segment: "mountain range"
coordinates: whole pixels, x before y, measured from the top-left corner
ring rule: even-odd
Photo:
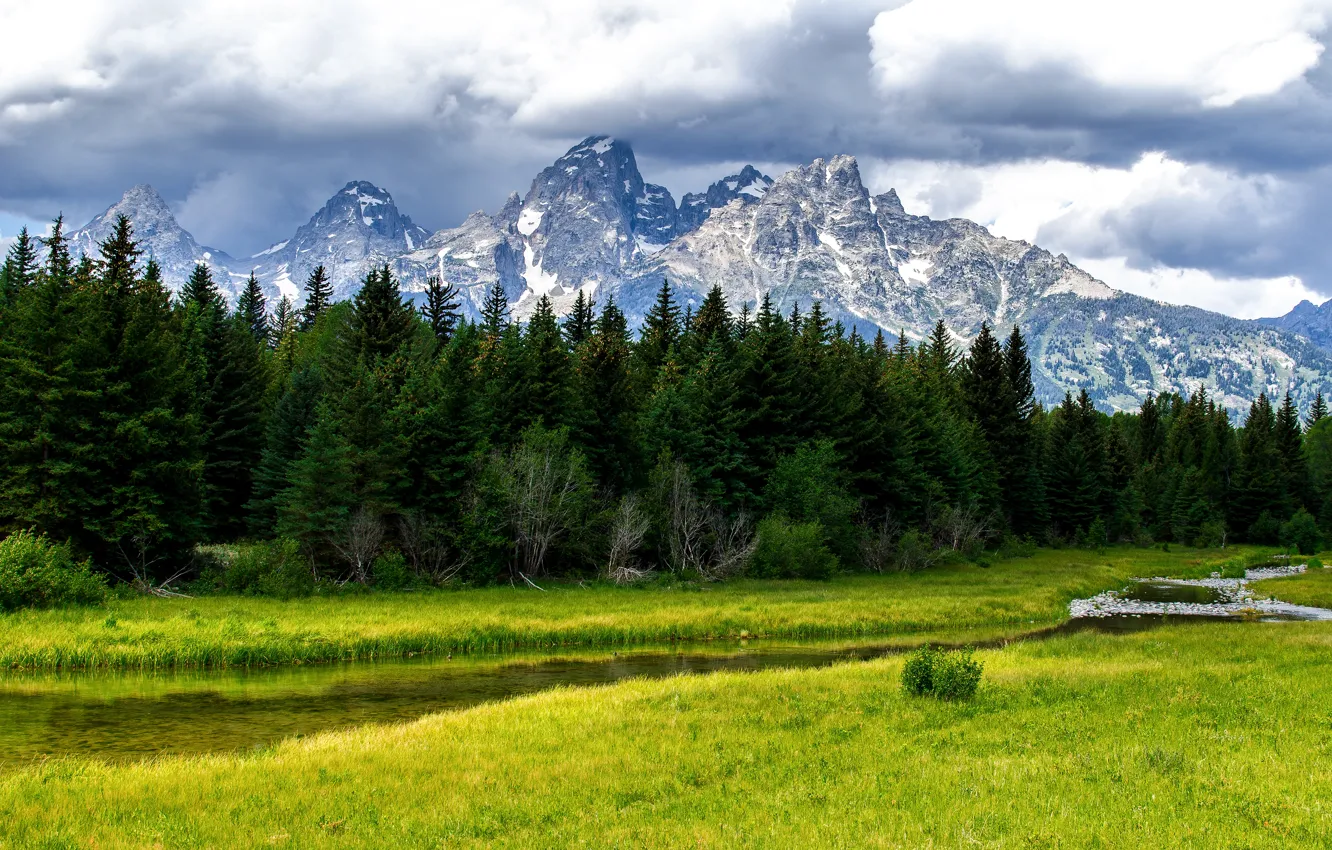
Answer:
[[[513,192],[493,216],[479,210],[456,227],[429,233],[399,211],[389,192],[364,181],[349,182],[290,237],[251,257],[237,258],[199,243],[175,221],[168,204],[149,186],[137,186],[71,237],[78,248],[91,253],[122,213],[130,218],[147,254],[156,257],[170,286],[179,286],[198,262],[209,264],[224,287],[237,294],[252,271],[271,296],[300,300],[302,283],[317,264],[328,268],[337,297],[350,297],[370,266],[389,263],[409,291],[422,289],[433,274],[459,287],[468,314],[477,315],[487,290],[497,282],[505,289],[518,319],[528,316],[543,294],[563,313],[580,291],[601,302],[613,297],[635,326],[642,319],[664,279],[671,282],[681,303],[697,305],[711,286],[720,284],[733,311],[768,296],[782,312],[818,301],[832,318],[868,337],[880,330],[918,341],[942,318],[962,346],[987,322],[1002,332],[1017,323],[1028,337],[1038,394],[1048,404],[1084,386],[1104,409],[1134,408],[1148,392],[1192,392],[1201,384],[1225,407],[1242,412],[1260,390],[1279,395],[1290,387],[1303,407],[1318,389],[1332,395],[1332,312],[1306,303],[1280,319],[1248,321],[1119,292],[1068,261],[1029,243],[995,236],[979,224],[963,219],[936,220],[909,214],[894,190],[871,196],[851,155],[817,159],[773,179],[750,166],[676,202],[667,188],[644,181],[628,142],[595,135],[574,146],[537,175],[524,196]]]

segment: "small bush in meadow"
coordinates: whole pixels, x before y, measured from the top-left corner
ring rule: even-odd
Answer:
[[[933,672],[940,652],[928,646],[920,648],[909,656],[904,666],[902,674],[902,684],[905,692],[914,696],[923,696],[933,693]]]
[[[1284,548],[1297,550],[1300,555],[1312,555],[1320,549],[1322,544],[1321,535],[1314,517],[1306,510],[1302,508],[1285,523],[1280,526],[1279,541]]]
[[[1316,557],[1309,557],[1306,562],[1306,569],[1311,571],[1314,570],[1320,570],[1324,568],[1322,561]]]
[[[764,578],[785,578],[828,579],[839,567],[838,559],[824,544],[824,530],[820,522],[792,523],[782,514],[776,513],[759,522],[757,533],[757,543],[751,563],[752,575]]]
[[[314,591],[314,580],[309,561],[301,552],[299,544],[293,539],[281,538],[276,540],[240,546],[222,574],[222,588],[232,593],[275,597],[284,599],[311,595]]]
[[[395,550],[390,550],[379,555],[374,561],[371,569],[373,585],[380,590],[403,590],[411,588],[417,584],[417,578],[411,569],[402,553]]]
[[[909,657],[903,669],[902,682],[904,692],[916,696],[931,696],[950,701],[968,699],[976,693],[982,676],[983,666],[974,656],[972,648],[943,652],[927,646],[918,650]]]
[[[45,535],[37,535],[29,531],[18,531],[0,542],[0,611],[24,608],[45,608],[63,605],[94,604],[104,600],[108,591],[105,578],[93,572],[88,562],[76,562],[68,545],[52,543]]]

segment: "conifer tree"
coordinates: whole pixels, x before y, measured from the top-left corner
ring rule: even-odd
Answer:
[[[1235,493],[1230,505],[1231,526],[1254,542],[1270,542],[1266,540],[1254,540],[1255,525],[1264,514],[1274,517],[1280,513],[1284,496],[1281,471],[1282,459],[1276,443],[1276,419],[1269,400],[1265,393],[1260,393],[1259,398],[1253,402],[1240,434],[1239,443],[1240,455]]]
[[[252,498],[246,506],[248,524],[252,533],[263,536],[275,534],[282,494],[289,484],[289,472],[292,465],[301,455],[309,432],[316,420],[317,408],[323,385],[318,366],[311,366],[295,372],[273,409],[264,433],[264,444],[254,476]]]
[[[1319,388],[1306,418],[1306,430],[1328,415],[1328,407]]]
[[[645,317],[637,349],[639,370],[646,385],[652,382],[658,369],[679,342],[680,334],[680,310],[676,303],[669,283],[664,279],[655,302]]]
[[[278,303],[268,321],[267,339],[271,348],[277,349],[287,335],[295,332],[298,322],[298,314],[294,305],[289,297],[284,296]]]
[[[23,226],[8,252],[3,267],[0,267],[0,309],[11,303],[18,291],[32,286],[35,280],[38,266],[37,246],[28,233],[27,228]]]
[[[715,339],[721,342],[724,351],[729,351],[731,342],[732,321],[724,294],[720,285],[714,284],[709,291],[693,320],[692,326],[697,345],[701,350],[707,348]]]
[[[327,559],[334,540],[344,532],[350,519],[354,500],[351,449],[336,429],[331,415],[321,408],[304,440],[299,457],[291,464],[286,476],[287,485],[278,498],[278,534],[296,539],[313,562]]]
[[[481,310],[481,331],[487,347],[492,347],[497,344],[500,337],[509,323],[510,311],[508,297],[501,283],[496,281],[488,291]]]
[[[580,288],[576,296],[574,304],[569,315],[563,325],[563,333],[570,348],[575,350],[586,341],[592,335],[595,326],[594,303]]]
[[[369,272],[354,299],[347,330],[347,339],[350,353],[371,362],[392,356],[412,337],[417,324],[414,308],[402,299],[398,283],[386,264]]]
[[[589,431],[597,437],[585,441],[588,459],[599,480],[618,491],[638,479],[641,460],[635,440],[636,403],[630,368],[632,352],[626,319],[611,297],[598,318],[592,334],[577,352],[576,367],[582,407],[587,411]]]
[[[75,368],[94,378],[103,387],[95,399],[88,399],[90,472],[85,499],[74,507],[82,512],[82,531],[74,537],[95,561],[145,573],[191,545],[199,536],[198,434],[190,366],[179,353],[176,324],[156,264],[150,262],[144,278],[137,277],[138,248],[128,218],[120,216],[113,233],[102,245],[92,297],[80,308],[89,326],[81,336]]]
[[[523,347],[525,388],[524,413],[520,418],[518,431],[538,422],[551,430],[571,423],[573,419],[569,356],[548,296],[541,295],[527,328]]]
[[[321,263],[313,269],[304,286],[305,302],[302,314],[302,330],[307,330],[313,327],[318,319],[327,311],[332,302],[332,284],[324,267]]]
[[[1308,506],[1310,501],[1308,471],[1303,448],[1303,429],[1289,389],[1275,417],[1274,443],[1281,462],[1281,470],[1285,500],[1285,513],[1288,517],[1297,510]]]
[[[241,321],[249,330],[255,341],[261,345],[268,345],[270,329],[265,297],[255,275],[252,270],[238,301],[237,313]]]
[[[427,281],[426,300],[421,307],[421,313],[430,327],[433,335],[440,345],[446,345],[452,337],[460,318],[460,303],[458,289],[451,283],[443,283],[439,276],[430,276]]]

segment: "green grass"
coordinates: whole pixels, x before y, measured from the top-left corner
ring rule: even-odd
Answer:
[[[633,681],[603,688],[561,690],[394,726],[373,726],[281,744],[259,755],[174,758],[118,767],[75,761],[54,761],[0,776],[0,847],[241,847],[645,846],[658,847],[1327,847],[1332,829],[1332,627],[1327,624],[1188,624],[1120,637],[1086,633],[977,653],[987,668],[980,693],[971,702],[947,703],[902,695],[899,658],[820,669]]]
[[[502,587],[459,591],[326,597],[287,601],[239,597],[183,599],[138,598],[114,600],[99,608],[19,612],[0,616],[0,668],[41,669],[213,667],[294,663],[401,656],[414,653],[578,646],[610,646],[741,637],[844,638],[1056,622],[1064,618],[1068,600],[1118,586],[1133,575],[1158,575],[1214,563],[1223,553],[1117,549],[1100,554],[1076,550],[1040,551],[1034,557],[997,562],[988,569],[964,563],[910,575],[840,577],[828,582],[743,581],[693,588],[630,589],[607,586],[549,585],[548,592]]]
[[[1332,608],[1332,569],[1314,570],[1298,575],[1254,582],[1251,586],[1259,595],[1269,595],[1293,604],[1324,608]]]

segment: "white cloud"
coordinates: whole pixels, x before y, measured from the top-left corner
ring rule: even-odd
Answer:
[[[1002,237],[1030,242],[1056,253],[1066,253],[1072,261],[1116,288],[1173,303],[1188,304],[1245,318],[1283,314],[1304,298],[1319,303],[1323,298],[1296,275],[1230,274],[1218,268],[1198,268],[1188,261],[1214,258],[1242,266],[1256,253],[1280,250],[1277,236],[1300,207],[1299,190],[1268,175],[1244,176],[1206,165],[1180,163],[1158,153],[1148,153],[1127,169],[1056,160],[1028,161],[976,167],[942,162],[868,160],[864,172],[874,191],[896,188],[908,212],[937,218],[960,217],[975,220]],[[1164,264],[1157,256],[1179,257],[1176,265]]]
[[[1271,94],[1317,65],[1322,48],[1314,36],[1324,30],[1331,5],[1327,0],[1136,0],[1109,2],[1056,0],[917,0],[880,14],[870,32],[877,81],[888,91],[908,91],[946,67],[981,56],[996,57],[1005,68],[1018,73],[1052,68],[1084,77],[1108,88],[1181,94],[1209,107],[1227,107],[1247,97]]]
[[[0,51],[0,129],[57,115],[72,100],[133,89],[140,82],[157,86],[162,68],[170,71],[170,91],[154,91],[155,106],[199,105],[198,120],[207,123],[206,107],[239,101],[280,105],[271,115],[276,123],[363,124],[372,119],[392,121],[447,120],[464,98],[486,101],[519,126],[542,126],[588,110],[630,103],[692,117],[703,105],[763,89],[763,77],[746,45],[784,31],[790,23],[794,0],[678,0],[669,4],[615,0],[571,0],[557,4],[491,0],[481,4],[402,0],[389,8],[380,3],[329,0],[199,0],[189,3],[160,0],[77,0],[63,5],[58,16],[34,3],[0,2],[0,31],[25,33]]]

